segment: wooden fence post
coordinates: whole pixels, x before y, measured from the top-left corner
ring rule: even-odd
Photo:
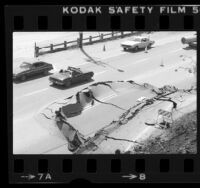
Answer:
[[[100,35],[100,40],[104,41],[103,40],[103,34]]]
[[[36,47],[36,57],[40,56],[39,55],[39,47]]]
[[[36,46],[36,42],[35,41],[34,50],[34,57],[38,57],[39,55],[39,47]]]
[[[67,49],[67,41],[64,41],[64,48]]]
[[[36,41],[34,44],[34,57],[36,57]]]
[[[77,46],[80,47],[80,40],[81,39],[77,38]]]
[[[89,43],[92,43],[92,36],[89,36]]]
[[[51,44],[50,46],[50,50],[52,53],[53,49],[53,44]]]

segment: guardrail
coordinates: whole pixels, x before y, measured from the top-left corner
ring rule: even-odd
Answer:
[[[36,43],[35,42],[34,53],[34,57],[39,57],[37,56],[43,55],[48,53],[52,53],[56,52],[70,49],[75,48],[81,47],[83,45],[88,45],[109,40],[112,40],[118,38],[122,38],[126,36],[129,36],[138,34],[140,32],[135,32],[132,31],[128,32],[114,32],[102,34],[95,36],[90,36],[86,38],[83,38],[81,42],[79,37],[77,40],[69,41],[65,41],[62,43],[55,44],[51,44],[47,46],[38,47]]]

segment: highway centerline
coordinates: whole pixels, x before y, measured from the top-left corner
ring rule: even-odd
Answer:
[[[95,76],[101,74],[102,74],[108,71],[109,70],[105,70],[105,71],[98,72],[94,74]]]
[[[142,137],[142,135],[143,135],[149,131],[149,129],[152,129],[152,127],[147,127],[139,134],[138,135],[135,139],[131,139],[134,141],[138,141],[137,140]],[[130,143],[127,148],[126,148],[124,152],[126,152],[135,144],[131,143]]]
[[[43,92],[48,90],[50,88],[44,88],[44,89],[33,91],[35,92],[28,93],[19,97],[13,99],[16,100],[29,96],[39,93]]]
[[[34,95],[48,90],[50,88],[46,88],[38,90],[37,90],[33,92],[31,92],[16,98],[14,98],[14,100],[18,100],[22,98]],[[107,72],[107,70],[99,72],[98,72],[94,74],[95,76],[100,74],[104,74],[102,73]]]
[[[104,102],[118,95],[114,94],[111,94],[113,95],[110,95],[100,99],[97,99]],[[96,103],[96,104],[92,106],[88,106],[83,110],[85,111],[90,109],[95,106],[99,105],[101,103]]]
[[[25,97],[32,96],[32,95],[40,93],[48,90],[50,88],[46,88],[39,90],[29,93],[26,94],[16,98],[14,98],[14,100],[18,100]],[[150,58],[143,58],[145,59],[141,59],[139,60],[134,62],[134,64],[130,64],[128,65],[122,66],[122,68],[125,67],[136,65],[138,63],[144,62],[148,60],[150,60]],[[181,50],[182,50],[182,48],[178,48],[180,49],[173,50],[165,54],[177,53],[175,52],[177,52]],[[108,70],[103,70],[105,71],[98,72],[94,74],[96,76],[104,73],[110,71]]]

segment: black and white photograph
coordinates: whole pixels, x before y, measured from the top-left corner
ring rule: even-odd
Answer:
[[[71,32],[13,32],[13,154],[131,154],[197,154],[197,93],[196,89],[197,73],[197,33],[192,31],[129,31]]]

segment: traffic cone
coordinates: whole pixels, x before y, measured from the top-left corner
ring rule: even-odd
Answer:
[[[106,51],[105,44],[103,47],[103,51]]]
[[[162,59],[161,62],[160,66],[163,67],[164,67],[164,64]]]

